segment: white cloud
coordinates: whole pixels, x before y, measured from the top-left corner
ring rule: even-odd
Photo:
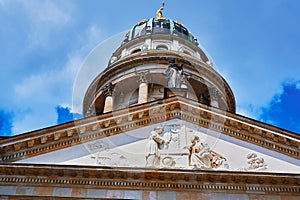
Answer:
[[[223,65],[219,64],[221,70],[220,74],[228,81],[234,93],[237,105],[237,113],[251,117],[258,120],[263,109],[267,109],[271,106],[270,104],[275,102],[279,103],[281,100],[281,95],[284,93],[283,88],[284,84],[289,83],[289,80],[300,80],[300,68],[295,68],[292,70],[284,67],[280,64],[274,65],[272,60],[266,60],[265,58],[263,63],[259,58],[251,60],[247,62],[245,59],[244,63],[240,63],[240,66],[235,66],[230,64],[224,63]],[[234,61],[231,61],[232,64],[238,64]]]
[[[56,106],[61,104],[70,106],[71,99],[70,97],[72,93],[71,89],[72,87],[72,83],[76,73],[76,70],[81,63],[81,59],[77,57],[71,57],[68,62],[64,68],[60,70],[52,70],[46,71],[40,74],[33,75],[29,78],[25,79],[19,84],[15,86],[15,90],[14,103],[17,107],[19,109],[18,116],[15,118],[13,126],[13,132],[18,133],[44,127],[51,125],[55,125],[57,117],[55,109]]]
[[[251,105],[244,106],[240,106],[238,105],[236,109],[236,112],[241,115],[249,117],[254,119],[258,119],[260,116],[262,112],[262,109],[260,108],[256,108]]]
[[[82,113],[82,105],[84,96],[90,84],[96,77],[99,74],[106,68],[110,57],[115,49],[116,50],[118,46],[120,46],[122,40],[126,32],[122,32],[117,34],[106,40],[97,45],[87,56],[82,64],[82,65],[78,71],[73,87],[73,103],[72,112]],[[95,31],[94,27],[92,27],[88,33],[91,37],[93,36]]]
[[[45,0],[47,1],[25,1],[27,2],[22,1],[24,6],[27,10],[30,15],[36,22],[43,23],[50,23],[58,25],[64,24],[68,22],[71,17],[69,12],[70,11],[63,7],[59,7],[59,6],[53,3],[53,1]]]
[[[72,95],[73,83],[77,73],[82,65],[85,57],[93,46],[96,41],[103,37],[97,26],[92,25],[85,31],[83,31],[82,37],[76,46],[81,46],[81,48],[75,49],[68,55],[68,60],[60,68],[51,66],[48,67],[49,70],[33,75],[21,81],[14,87],[15,95],[12,102],[15,104],[17,110],[19,110],[18,115],[15,119],[13,126],[13,132],[16,134],[23,132],[56,124],[57,115],[55,107],[59,105],[67,107],[72,107]]]
[[[20,0],[18,2],[22,7],[25,17],[28,17],[30,23],[28,33],[28,39],[31,48],[37,48],[37,46],[41,46],[46,47],[49,43],[50,38],[55,34],[55,32],[59,31],[64,27],[71,21],[73,13],[72,5],[60,2],[59,3],[55,3],[49,0],[41,1],[24,1]]]

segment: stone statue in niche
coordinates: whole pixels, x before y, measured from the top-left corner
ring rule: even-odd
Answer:
[[[196,135],[192,137],[191,144],[187,149],[189,150],[189,159],[188,157],[189,166],[194,166],[195,168],[206,169],[210,169],[219,168],[228,169],[229,167],[228,163],[226,162],[226,158],[225,158],[219,154],[211,150],[208,144],[206,143],[201,142],[199,136]]]
[[[165,74],[167,77],[168,88],[181,88],[181,85],[183,77],[183,69],[182,65],[178,66],[179,65],[175,64],[175,60],[173,59],[172,58],[169,62],[169,65],[165,73]]]
[[[146,166],[149,167],[158,167],[160,164],[160,155],[159,150],[161,145],[164,144],[164,141],[161,135],[162,135],[164,129],[162,128],[164,127],[156,127],[150,134],[149,140],[146,147]]]

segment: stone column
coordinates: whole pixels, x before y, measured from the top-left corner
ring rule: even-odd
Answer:
[[[187,80],[189,77],[189,75],[185,74],[183,74],[181,84],[181,88],[188,88],[188,80]]]
[[[209,88],[210,100],[210,105],[213,107],[219,108],[219,104],[218,101],[221,97],[221,93],[215,88],[211,88],[210,90]]]
[[[138,98],[138,104],[146,103],[148,100],[148,87],[147,74],[146,72],[141,72],[143,73],[139,73],[138,76],[139,89]]]
[[[103,113],[111,112],[113,109],[113,96],[112,98],[113,87],[112,83],[110,83],[106,85],[102,90],[102,92],[103,92],[105,96],[105,100],[104,109]]]

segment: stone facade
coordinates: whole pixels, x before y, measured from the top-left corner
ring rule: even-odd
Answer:
[[[300,135],[235,114],[235,100],[232,90],[223,77],[214,69],[212,64],[192,34],[180,23],[162,17],[162,10],[159,10],[159,19],[143,20],[127,33],[121,45],[113,54],[105,71],[99,74],[91,84],[86,93],[83,104],[84,119],[63,124],[0,140],[0,199],[103,199],[107,198],[128,199],[282,199],[300,199]]]
[[[38,164],[45,161],[41,158],[51,159],[46,155],[64,150],[66,152],[72,152],[72,148],[88,143],[90,149],[96,151],[107,148],[103,143],[91,142],[103,138],[121,136],[131,130],[138,130],[142,128],[174,120],[183,120],[192,124],[215,131],[219,131],[222,135],[251,144],[256,145],[261,148],[270,149],[283,155],[299,160],[299,136],[265,124],[247,119],[206,106],[191,102],[179,97],[164,100],[163,104],[148,103],[131,108],[129,112],[120,111],[114,114],[110,113],[102,116],[79,120],[77,124],[70,123],[33,132],[29,134],[1,140],[1,147],[0,184],[1,198],[6,199],[34,197],[39,198],[55,197],[92,198],[120,198],[157,199],[166,198],[179,199],[183,197],[194,199],[200,197],[206,199],[234,198],[253,199],[263,197],[282,199],[293,199],[300,194],[300,178],[298,173],[292,173],[288,172],[282,173],[260,170],[255,170],[255,163],[258,158],[258,167],[262,160],[256,154],[244,155],[245,163],[243,169],[234,171],[223,169],[218,170],[196,169],[172,169],[172,167],[156,169],[145,167],[125,167],[96,165],[86,166],[70,164]],[[27,164],[29,160],[35,158],[40,161]],[[215,152],[221,155],[226,151],[219,151]],[[270,164],[265,162],[262,166],[268,165]],[[247,163],[247,159],[252,162]]]

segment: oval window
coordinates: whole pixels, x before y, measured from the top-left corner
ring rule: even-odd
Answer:
[[[131,54],[137,53],[142,51],[141,50],[141,49],[136,49],[132,51]]]
[[[156,48],[156,50],[168,50],[168,47],[164,45],[158,45]]]

